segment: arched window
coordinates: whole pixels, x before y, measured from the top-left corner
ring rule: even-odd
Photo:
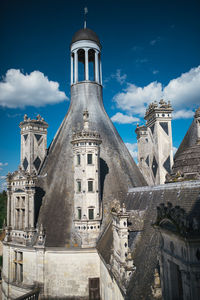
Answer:
[[[79,49],[78,52],[78,81],[84,81],[85,79],[85,53],[84,49]]]
[[[91,48],[88,52],[89,68],[89,80],[91,81],[95,81],[95,51],[92,49]]]

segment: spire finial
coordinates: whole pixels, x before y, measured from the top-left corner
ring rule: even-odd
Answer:
[[[87,24],[86,23],[86,16],[88,13],[88,8],[86,7],[84,7],[84,29],[85,29]]]

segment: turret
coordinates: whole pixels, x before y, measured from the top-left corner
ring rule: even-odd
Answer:
[[[48,125],[40,115],[38,115],[36,120],[34,119],[32,120],[25,115],[24,117],[24,121],[20,123],[19,127],[21,128],[21,167],[22,169],[31,173],[35,171],[37,173],[46,154],[47,140],[47,131]]]
[[[89,114],[86,109],[83,113],[83,130],[74,133],[71,142],[73,146],[74,164],[74,225],[82,241],[82,247],[92,247],[94,246],[100,230],[100,226],[102,211],[100,200],[100,184],[99,163],[99,159],[101,139],[100,136],[97,132],[89,130]]]
[[[155,102],[150,104],[146,111],[145,117],[146,125],[145,136],[140,132],[144,132],[143,127],[145,126],[137,127],[136,131],[138,143],[138,157],[139,167],[149,185],[156,184],[163,184],[165,181],[165,177],[167,173],[170,173],[173,162],[172,135],[171,123],[173,110],[170,102],[166,103],[164,100],[160,100],[159,105]]]

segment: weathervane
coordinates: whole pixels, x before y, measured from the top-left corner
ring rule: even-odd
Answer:
[[[88,13],[88,8],[86,7],[84,7],[84,30],[86,27],[86,16]]]

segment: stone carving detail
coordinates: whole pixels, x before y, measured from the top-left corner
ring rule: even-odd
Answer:
[[[162,221],[168,220],[173,224],[175,229],[176,229],[176,233],[181,234],[179,235],[185,236],[189,234],[198,234],[200,230],[199,222],[198,221],[195,217],[191,218],[186,214],[184,209],[179,206],[177,206],[173,207],[171,203],[169,201],[165,207],[165,204],[161,203],[159,207],[157,207],[157,217],[156,221],[154,225],[160,227],[164,228],[169,229],[167,225],[165,227],[165,222]]]
[[[152,292],[153,297],[156,299],[162,299],[162,292],[161,285],[160,276],[157,268],[156,267],[154,274],[154,284],[155,285],[151,286]]]
[[[129,232],[128,223],[128,219],[130,215],[127,211],[124,202],[121,207],[119,200],[114,199],[111,205],[111,210],[113,222],[113,246],[112,253],[110,261],[111,269],[117,280],[120,279],[118,282],[125,293],[129,282],[136,268],[134,265],[132,256],[130,248],[128,246],[128,238]]]

